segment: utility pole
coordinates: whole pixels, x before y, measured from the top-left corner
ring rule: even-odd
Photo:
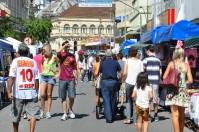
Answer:
[[[29,0],[27,2],[27,19],[31,18],[30,17],[30,7],[31,1]]]
[[[157,24],[157,15],[156,2],[158,1],[155,0],[154,1],[153,6],[154,4],[153,13],[153,17],[154,23],[153,24],[153,28],[155,28]]]
[[[99,31],[98,30],[99,34],[100,44],[99,46],[98,44],[98,49],[96,50],[100,50],[100,45],[103,45],[102,44],[101,34],[102,32],[102,26],[101,28],[102,25],[102,19],[101,16],[99,22],[100,20],[100,27],[99,25],[100,28],[98,29]]]
[[[137,12],[140,17],[140,24],[139,22],[140,26],[139,24],[140,28],[140,36],[141,38],[142,30],[142,12],[141,14],[140,10],[137,9],[132,6],[128,5],[128,4],[121,0],[116,0],[116,2],[120,2],[129,7],[135,11]]]

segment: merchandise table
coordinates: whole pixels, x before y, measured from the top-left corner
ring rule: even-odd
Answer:
[[[195,93],[191,95],[191,104],[190,109],[189,107],[186,111],[186,115],[189,117],[191,118],[189,119],[193,119],[195,124],[198,126],[199,126],[199,93]]]

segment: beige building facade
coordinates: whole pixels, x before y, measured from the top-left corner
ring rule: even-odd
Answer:
[[[77,43],[77,50],[83,48],[105,44],[107,44],[111,42],[109,41],[113,41],[114,33],[114,21],[112,16],[112,8],[104,7],[98,7],[94,8],[90,7],[79,7],[75,5],[62,13],[59,17],[52,18],[53,30],[52,28],[51,38],[50,42],[54,50],[58,50],[63,42],[67,40],[69,40],[71,45],[71,50],[75,49],[74,48],[74,43]]]

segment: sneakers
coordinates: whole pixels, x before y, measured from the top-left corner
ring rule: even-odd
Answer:
[[[68,117],[67,114],[63,114],[63,116],[61,118],[62,122],[63,121],[67,120]]]
[[[41,119],[45,118],[45,114],[42,110],[40,113],[40,119]]]
[[[49,119],[51,118],[51,116],[50,112],[47,112],[46,114],[46,118]]]
[[[24,113],[23,116],[24,119],[27,119],[28,118],[26,113]]]
[[[159,117],[157,116],[155,116],[154,119],[155,122],[158,122],[159,121]]]
[[[76,118],[75,117],[75,113],[74,115],[73,111],[69,111],[69,112],[68,116],[72,119]]]

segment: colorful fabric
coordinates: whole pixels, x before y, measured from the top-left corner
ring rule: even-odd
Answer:
[[[140,116],[141,118],[142,116],[142,120],[147,121],[148,121],[149,115],[149,108],[143,108],[137,105],[136,106],[136,120],[138,120]]]
[[[178,94],[174,95],[174,97],[170,98],[166,97],[165,105],[175,105],[183,107],[189,107],[190,105],[190,97],[186,89],[182,88],[180,88]]]
[[[62,80],[74,80],[75,78],[74,74],[74,70],[77,70],[77,63],[74,55],[66,52],[59,52],[57,56],[60,60],[60,69],[61,67],[60,71],[61,70],[59,79]]]
[[[44,61],[42,66],[43,72],[42,70],[42,75],[47,76],[55,76],[56,74],[56,64],[57,64],[55,60],[55,56],[53,55],[51,59],[52,60],[47,61],[49,60],[46,58],[44,58]]]
[[[42,54],[39,54],[37,55],[32,58],[36,61],[39,73],[42,73]]]
[[[93,64],[93,71],[95,77],[99,72],[100,62],[97,62]]]
[[[148,74],[148,78],[150,83],[153,85],[159,85],[160,77],[161,62],[158,58],[154,56],[150,56],[150,57],[145,58],[143,61],[144,66]]]
[[[37,97],[37,92],[35,88],[35,80],[38,79],[38,70],[36,62],[34,60],[27,57],[17,57],[19,58],[15,58],[12,63],[10,69],[9,76],[12,77],[16,78],[15,81],[15,83],[13,89],[13,96],[18,99],[32,99]]]

